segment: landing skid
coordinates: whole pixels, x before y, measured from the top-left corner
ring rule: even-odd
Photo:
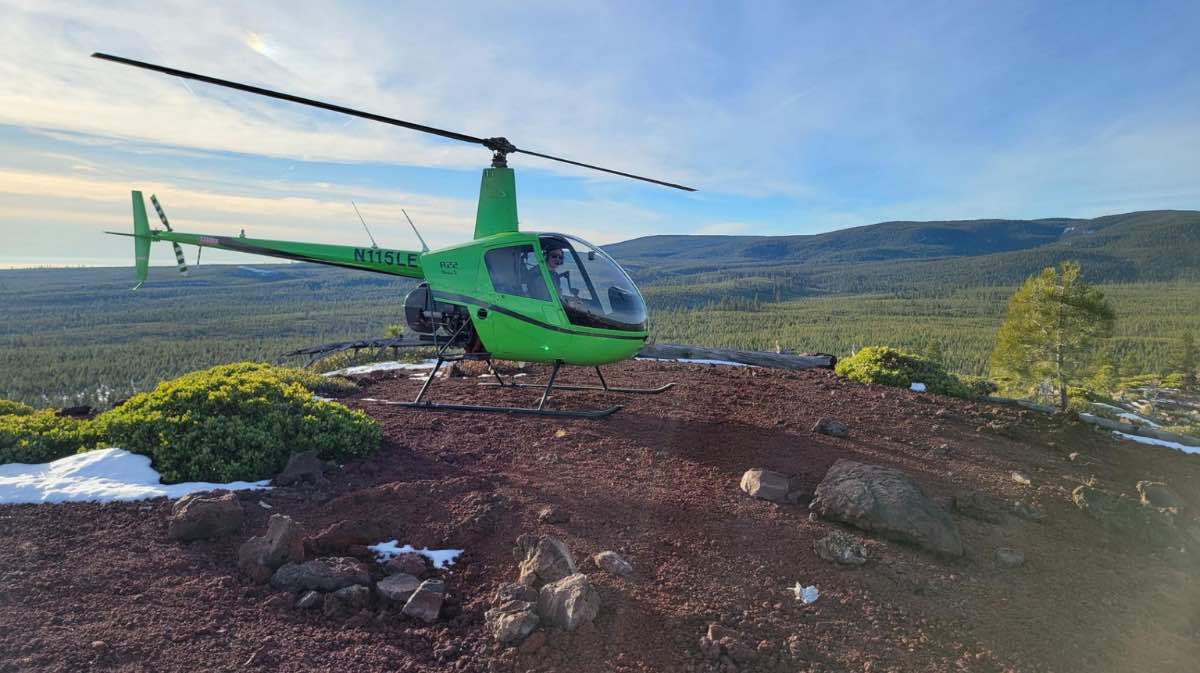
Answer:
[[[589,385],[559,385],[555,387],[561,390],[594,391],[631,394],[659,394],[673,387],[674,383],[668,383],[656,388],[635,388],[609,387],[598,366],[594,368],[601,382],[601,386]],[[529,384],[504,381],[491,365],[489,360],[489,368],[492,375],[498,380],[494,382],[483,382],[478,385],[492,387],[535,388],[544,388],[542,384]]]
[[[531,415],[549,417],[557,417],[591,419],[599,419],[608,417],[621,409],[621,405],[599,410],[581,410],[577,411],[536,408],[508,407],[473,405],[445,404],[426,402],[403,402],[379,400],[370,400],[376,403],[430,411],[450,411],[496,413],[500,413],[516,415]]]

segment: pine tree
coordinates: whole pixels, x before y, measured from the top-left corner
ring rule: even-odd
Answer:
[[[1082,282],[1079,263],[1065,261],[1058,270],[1050,266],[1026,281],[1010,299],[1004,321],[998,332],[991,360],[992,378],[1027,389],[1046,383],[1057,392],[1059,409],[1066,410],[1068,402],[1068,387],[1082,379],[1093,361],[1092,347],[1096,340],[1111,336],[1115,319],[1114,312],[1101,291]]]
[[[1185,332],[1181,338],[1171,358],[1170,368],[1171,372],[1181,374],[1184,386],[1193,386],[1200,383],[1200,372],[1197,371],[1200,366],[1200,355],[1197,351],[1191,332]]]

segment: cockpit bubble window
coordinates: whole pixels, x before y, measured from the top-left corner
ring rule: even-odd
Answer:
[[[487,251],[483,257],[494,289],[501,293],[547,301],[551,298],[532,245],[527,244],[494,249]]]
[[[614,260],[598,248],[580,239],[570,236],[555,234],[540,236],[541,246],[551,281],[571,323],[582,326],[644,332],[647,315],[645,303],[633,282]]]

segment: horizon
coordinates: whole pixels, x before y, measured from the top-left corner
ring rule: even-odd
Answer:
[[[412,10],[353,2],[302,7],[168,7],[140,2],[84,8],[2,0],[11,7],[0,45],[0,267],[122,265],[129,257],[126,243],[100,231],[130,229],[129,190],[157,193],[176,229],[354,245],[366,239],[349,202],[355,200],[382,246],[397,249],[416,245],[399,209],[406,208],[434,248],[470,237],[484,152],[467,145],[91,59],[98,50],[283,91],[481,137],[504,134],[520,147],[696,187],[694,195],[514,154],[522,229],[567,231],[602,245],[653,235],[810,235],[888,221],[1078,218],[1133,211],[1200,208],[1190,147],[1200,144],[1200,73],[1189,65],[1198,5],[1163,1],[1141,5],[923,4],[913,9],[875,3],[803,8],[781,3],[638,6],[534,5],[514,9],[475,6]],[[485,35],[531,33],[537,41],[489,40]],[[236,263],[247,257],[214,250],[210,261]],[[173,264],[170,250],[153,250],[154,265]]]

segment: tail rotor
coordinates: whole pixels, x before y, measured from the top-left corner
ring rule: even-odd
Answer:
[[[172,242],[174,252],[177,262],[177,267],[182,275],[188,275],[188,268],[186,264],[183,251],[180,245],[176,242]],[[155,195],[151,195],[151,202],[158,215],[159,218],[167,231],[173,231],[163,209],[160,204]]]

